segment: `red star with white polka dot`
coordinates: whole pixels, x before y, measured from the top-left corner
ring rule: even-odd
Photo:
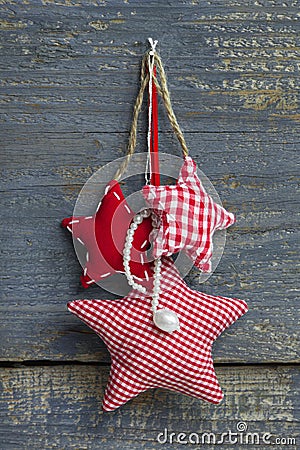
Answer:
[[[123,250],[125,243],[126,233],[135,214],[128,205],[125,199],[120,186],[116,180],[112,180],[106,187],[104,196],[99,203],[95,214],[89,216],[77,217],[71,217],[63,219],[62,226],[72,232],[74,237],[78,242],[86,247],[86,260],[83,274],[81,278],[82,285],[87,288],[92,284],[100,281],[117,272],[124,273],[123,262]],[[139,279],[144,279],[148,280],[152,275],[152,266],[147,259],[147,251],[149,244],[149,235],[152,229],[152,225],[151,218],[146,218],[136,231],[133,243],[130,267],[132,274]]]

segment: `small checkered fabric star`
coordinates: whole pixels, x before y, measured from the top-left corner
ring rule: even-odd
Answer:
[[[145,296],[134,290],[121,300],[76,300],[68,304],[69,310],[81,319],[100,336],[105,343],[111,355],[111,367],[109,380],[103,401],[103,410],[108,411],[116,409],[142,392],[152,388],[165,388],[217,404],[222,400],[223,395],[215,374],[211,352],[213,343],[217,337],[247,311],[247,304],[242,300],[209,295],[192,290],[184,282],[171,259],[166,257],[162,259],[161,282],[161,292],[159,300],[159,308],[168,308],[176,313],[180,322],[180,330],[169,333],[161,330],[154,325],[151,309],[151,296]]]
[[[86,247],[86,261],[83,275],[81,277],[81,284],[86,288],[92,284],[106,278],[111,275],[117,272],[124,273],[123,262],[123,250],[127,231],[135,214],[129,207],[125,199],[120,186],[116,180],[112,180],[107,186],[105,190],[105,194],[99,203],[95,214],[90,216],[76,217],[71,217],[63,219],[62,226],[72,232],[73,236],[78,242]],[[130,266],[132,274],[139,279],[149,279],[153,273],[151,265],[148,261],[146,252],[149,244],[149,235],[152,229],[152,225],[151,218],[146,218],[136,231],[133,243]]]
[[[212,238],[215,231],[227,228],[235,222],[234,214],[228,212],[208,195],[196,173],[197,168],[195,163],[190,157],[186,156],[176,185],[162,186],[147,185],[143,187],[143,195],[148,205],[157,211],[160,218],[159,229],[152,233],[153,249],[153,255],[155,259],[163,255],[171,255],[184,249],[186,253],[200,270],[208,273],[211,269],[211,260],[213,248]]]

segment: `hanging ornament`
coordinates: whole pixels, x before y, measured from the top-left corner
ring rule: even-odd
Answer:
[[[85,275],[100,276],[109,276],[112,272],[103,274],[106,269],[107,258],[112,269],[123,271],[131,288],[128,295],[118,300],[77,300],[68,303],[68,309],[99,335],[106,345],[111,355],[111,367],[109,379],[103,402],[103,410],[112,411],[147,389],[162,387],[217,404],[222,400],[223,394],[215,374],[211,351],[216,338],[247,311],[247,304],[241,300],[204,294],[190,289],[183,280],[169,255],[184,250],[201,270],[210,270],[212,251],[212,236],[216,230],[225,229],[234,222],[234,216],[219,205],[206,193],[196,173],[196,165],[189,156],[185,140],[172,108],[164,70],[160,59],[156,52],[157,41],[149,40],[151,49],[143,59],[141,74],[141,85],[135,105],[127,155],[116,174],[94,216],[89,217],[65,219],[64,225],[89,248]],[[147,86],[149,98],[148,131],[148,151],[143,192],[148,207],[136,213],[128,208],[118,182],[126,171],[136,145],[137,120],[142,104],[144,92]],[[173,186],[160,186],[158,148],[157,93],[162,97],[172,127],[181,145],[184,160],[177,183]],[[110,254],[111,244],[111,227],[117,213],[121,210],[118,230],[112,229],[113,233],[120,232],[117,242],[118,256],[113,251],[114,261]],[[153,244],[154,261],[152,266],[143,247],[150,242],[150,231],[152,239],[156,232]],[[93,241],[92,232],[86,229],[89,220],[95,221],[92,230],[99,229],[100,236],[103,225],[106,233],[102,243],[96,232]],[[140,258],[138,266],[134,265],[138,254]],[[96,245],[97,251],[92,250]]]
[[[163,256],[161,268],[161,283],[159,301],[161,309],[157,311],[174,311],[180,320],[180,329],[172,332],[165,332],[154,324],[149,306],[152,300],[151,294],[134,289],[124,298],[116,300],[76,300],[68,304],[69,310],[87,324],[105,343],[111,355],[111,367],[109,379],[103,401],[103,410],[112,411],[147,389],[162,387],[217,404],[222,400],[223,394],[215,374],[211,352],[213,343],[217,337],[247,311],[247,304],[241,300],[209,295],[190,289],[183,280],[171,259]],[[155,319],[160,324],[160,313]],[[167,316],[162,321],[164,327]]]
[[[196,172],[196,165],[190,156],[186,156],[175,186],[162,186],[146,185],[143,189],[143,194],[148,205],[157,211],[161,219],[158,229],[153,232],[150,238],[153,243],[153,257],[157,258],[163,255],[169,256],[180,251],[184,250],[198,268],[205,272],[211,270],[211,260],[213,249],[213,235],[216,230],[222,230],[227,228],[235,222],[234,215],[215,202],[206,192]]]
[[[90,216],[65,218],[62,222],[62,226],[66,228],[73,234],[73,238],[86,247],[86,261],[81,281],[82,284],[85,288],[94,283],[104,279],[117,272],[124,273],[123,264],[123,258],[122,254],[127,230],[135,214],[131,209],[127,203],[118,182],[114,180],[107,185],[104,196],[99,203],[95,214]],[[152,223],[150,219],[144,221],[138,229],[132,244],[133,250],[133,255],[131,263],[131,270],[135,277],[139,279],[147,279],[152,276],[152,264],[147,261],[147,250],[149,246],[149,235],[152,229]]]

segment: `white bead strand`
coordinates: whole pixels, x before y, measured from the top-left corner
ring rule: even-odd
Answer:
[[[134,234],[138,226],[138,225],[142,223],[143,219],[150,216],[150,211],[145,210],[140,213],[136,214],[127,232],[124,249],[123,250],[123,261],[124,269],[127,279],[129,285],[133,288],[140,291],[145,295],[147,291],[145,287],[135,282],[130,270],[130,256]]]
[[[153,316],[153,320],[156,326],[162,330],[168,332],[179,330],[180,326],[178,317],[175,312],[165,308],[158,310],[160,291],[161,267],[161,259],[159,258],[154,261],[154,272],[153,289],[151,305]],[[149,217],[151,213],[148,209],[136,214],[127,232],[124,249],[123,250],[123,264],[128,283],[134,289],[138,290],[144,294],[148,293],[145,287],[135,282],[130,270],[130,256],[134,234],[139,224],[142,224],[143,219]],[[154,225],[155,219],[152,213],[152,222]]]

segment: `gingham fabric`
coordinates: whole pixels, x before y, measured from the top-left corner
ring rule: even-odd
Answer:
[[[107,186],[105,190],[105,194],[99,203],[96,213],[94,215],[82,217],[71,217],[63,219],[62,226],[66,228],[73,233],[73,238],[86,247],[86,261],[83,275],[81,277],[81,282],[84,287],[88,287],[92,284],[108,277],[117,272],[123,273],[123,250],[125,243],[126,234],[130,224],[135,214],[129,207],[125,199],[119,184],[116,180],[112,180]],[[147,218],[139,226],[135,233],[133,243],[130,266],[131,272],[137,278],[142,280],[151,277],[153,273],[152,266],[148,261],[146,252],[149,244],[149,235],[152,229],[152,225],[151,218]]]
[[[162,258],[161,293],[159,300],[159,308],[168,308],[178,315],[180,322],[180,330],[169,334],[157,328],[153,322],[151,308],[151,296],[145,296],[134,290],[121,300],[76,300],[68,304],[68,309],[82,320],[100,336],[105,343],[111,355],[111,371],[103,402],[103,410],[108,411],[114,410],[147,389],[162,387],[217,404],[222,400],[223,395],[215,374],[211,352],[213,341],[227,328],[247,311],[247,304],[242,300],[209,295],[192,290],[184,282],[170,258]]]
[[[196,173],[197,167],[191,157],[186,156],[176,185],[162,186],[147,185],[143,187],[143,195],[148,205],[157,211],[160,218],[160,226],[150,236],[153,242],[153,257],[157,258],[163,255],[171,255],[184,249],[186,253],[200,270],[208,273],[211,269],[211,261],[213,246],[212,238],[215,231],[227,228],[235,222],[234,214],[228,212],[208,195]]]

